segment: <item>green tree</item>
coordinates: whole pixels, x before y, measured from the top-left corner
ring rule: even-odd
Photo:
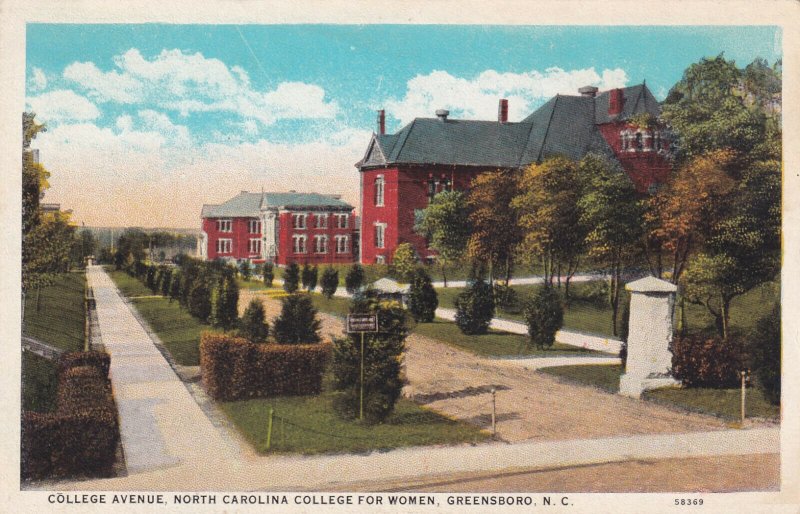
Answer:
[[[188,309],[191,314],[202,322],[207,323],[211,312],[211,305],[210,292],[208,286],[201,280],[197,280],[192,285],[188,297]]]
[[[414,273],[411,282],[408,300],[408,309],[415,321],[420,322],[428,323],[433,321],[435,317],[435,311],[438,306],[438,299],[437,294],[432,284],[430,275],[422,268],[417,268]]]
[[[345,278],[345,284],[346,290],[349,294],[353,295],[361,289],[365,282],[365,273],[363,267],[359,264],[355,262],[350,268]]]
[[[781,319],[780,304],[776,304],[771,313],[759,320],[749,338],[749,350],[752,360],[753,372],[767,399],[774,404],[780,404],[781,388]]]
[[[162,296],[166,297],[170,296],[172,277],[172,271],[168,268],[164,268],[162,271],[162,278],[160,284],[160,291]]]
[[[243,280],[248,281],[252,278],[253,271],[252,266],[249,261],[243,260],[239,265],[239,271],[240,275]]]
[[[412,278],[417,265],[418,260],[413,246],[409,243],[401,243],[395,250],[392,261],[392,266],[396,279],[403,283],[408,283]]]
[[[512,276],[514,261],[514,252],[522,237],[519,227],[516,210],[510,205],[518,189],[518,173],[500,170],[480,174],[472,181],[467,200],[467,206],[470,212],[469,219],[472,231],[468,244],[468,255],[474,259],[486,263],[489,268],[489,280],[493,282],[496,269],[502,268],[506,285]]]
[[[54,277],[58,274],[69,270],[70,252],[75,242],[74,236],[75,228],[70,221],[69,214],[60,212],[44,213],[40,215],[37,222],[24,237],[22,249],[22,288],[26,291],[32,288],[44,287],[51,284]]]
[[[273,335],[278,344],[310,344],[320,342],[319,332],[321,324],[317,317],[317,311],[314,307],[310,296],[306,294],[292,294],[282,300],[282,307],[281,314],[273,322]]]
[[[264,283],[266,287],[271,287],[274,279],[274,265],[270,262],[264,262],[262,269],[262,275]]]
[[[331,266],[327,266],[324,270],[321,279],[321,291],[324,296],[329,299],[334,295],[338,287],[339,278],[338,277],[338,271]]]
[[[495,305],[491,286],[480,278],[471,282],[464,291],[457,296],[455,303],[456,309],[455,322],[463,334],[473,335],[483,334],[487,332],[495,311]]]
[[[581,174],[577,163],[564,157],[550,157],[540,164],[533,164],[526,169],[519,181],[519,193],[512,201],[512,207],[517,210],[519,224],[524,236],[519,246],[521,253],[539,261],[543,267],[545,284],[552,285],[554,275],[558,277],[559,283],[562,272],[566,272],[565,293],[569,298],[569,283],[578,267],[580,258],[584,253],[587,228],[581,221],[581,212],[578,206],[582,193]]]
[[[537,290],[531,297],[526,304],[524,311],[525,320],[528,328],[529,344],[541,350],[552,347],[555,341],[556,332],[560,329],[563,323],[564,312],[559,294],[553,288],[544,287]]]
[[[283,289],[290,294],[295,293],[298,289],[300,277],[300,271],[299,266],[293,262],[288,264],[283,273]]]
[[[261,301],[257,299],[252,299],[239,322],[239,334],[246,339],[254,343],[263,343],[267,342],[269,331],[269,326],[265,319],[265,313],[263,305]]]
[[[233,277],[223,275],[218,280],[211,294],[211,305],[210,320],[213,326],[222,328],[227,330],[231,328],[236,324],[238,317],[238,306],[239,290],[238,285]]]
[[[469,213],[466,203],[466,194],[460,191],[444,191],[435,195],[426,209],[420,212],[418,221],[415,226],[415,231],[427,239],[429,246],[437,252],[437,260],[441,266],[444,283],[444,287],[447,287],[447,267],[462,261],[466,254],[467,246],[472,230],[469,220]]]
[[[589,256],[605,267],[610,277],[610,305],[612,309],[612,322],[613,332],[616,336],[622,272],[625,267],[635,261],[637,245],[641,238],[643,222],[643,210],[638,198],[633,184],[624,172],[603,156],[590,154],[580,162],[581,172],[587,183],[587,188],[577,204],[581,211],[581,220],[589,229],[586,240],[589,251]]]
[[[181,293],[181,284],[182,276],[179,270],[175,270],[172,274],[169,293],[169,299],[170,303],[174,300],[179,302]]]
[[[304,264],[301,275],[302,282],[303,288],[309,291],[313,291],[316,287],[318,280],[318,269],[317,265],[311,266],[308,264]]]
[[[379,332],[364,334],[364,418],[366,423],[378,423],[385,420],[393,411],[403,387],[402,366],[405,340],[409,332],[406,314],[397,301],[383,301],[377,298],[374,291],[367,291],[353,299],[350,313],[373,313],[378,316]],[[334,399],[334,408],[339,415],[346,419],[358,418],[360,407],[361,334],[348,334],[346,337],[334,340],[333,360],[332,367],[334,378],[334,388],[342,392]]]

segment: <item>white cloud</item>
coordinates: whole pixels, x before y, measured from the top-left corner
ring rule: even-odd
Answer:
[[[56,90],[26,99],[26,108],[36,113],[37,119],[47,122],[82,121],[98,119],[100,112],[96,105],[84,97],[77,94],[71,90]]]
[[[28,87],[30,91],[35,92],[44,90],[47,86],[48,81],[46,75],[43,70],[37,67],[32,67],[32,74],[28,82]]]
[[[91,62],[70,64],[64,71],[64,77],[84,89],[90,97],[100,102],[114,102],[124,104],[141,104],[176,111],[185,117],[194,112],[229,112],[270,125],[281,119],[334,118],[340,108],[335,101],[326,101],[324,89],[316,85],[299,82],[282,82],[272,91],[253,90],[248,73],[239,66],[229,67],[219,59],[205,57],[200,53],[189,54],[178,50],[164,50],[152,59],[147,59],[135,48],[113,58],[116,69],[104,72]]]
[[[419,75],[408,81],[405,97],[400,100],[393,100],[387,103],[387,111],[405,124],[417,117],[433,117],[436,109],[449,109],[452,116],[473,119],[496,119],[497,107],[499,98],[507,98],[509,102],[509,121],[518,121],[532,112],[544,99],[548,99],[556,94],[576,94],[579,87],[592,84],[602,90],[624,86],[629,79],[623,69],[604,70],[600,74],[593,68],[566,71],[560,68],[549,68],[542,72],[535,70],[523,73],[500,73],[494,70],[486,70],[473,79],[456,77],[444,71],[434,71],[426,75]]]

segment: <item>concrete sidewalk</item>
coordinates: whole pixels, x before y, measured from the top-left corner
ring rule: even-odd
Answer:
[[[122,444],[128,473],[133,474],[177,465],[196,465],[215,458],[235,459],[240,449],[236,443],[222,436],[209,420],[159,351],[120,295],[110,277],[98,266],[89,266],[86,277],[96,296],[98,322],[102,331],[104,345],[111,357],[110,377],[119,411]]]

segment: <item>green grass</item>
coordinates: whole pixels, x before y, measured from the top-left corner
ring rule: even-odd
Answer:
[[[58,277],[52,285],[27,292],[25,299],[25,308],[24,333],[48,344],[69,351],[79,351],[84,349],[85,310],[84,297],[86,284],[85,275],[81,273],[66,273]]]
[[[404,399],[399,400],[392,415],[382,424],[368,425],[339,418],[333,410],[333,400],[338,393],[327,391],[317,396],[282,397],[221,403],[221,408],[259,453],[299,453],[306,454],[362,452],[412,446],[442,444],[477,443],[490,436],[474,426],[447,418]],[[271,449],[266,449],[268,419],[268,412],[270,408],[274,409]]]
[[[665,388],[644,392],[642,399],[690,411],[713,415],[728,419],[739,419],[741,395],[740,389],[682,388]],[[619,378],[622,372],[622,365],[585,365],[583,366],[565,366],[541,369],[540,372],[559,377],[568,381],[593,386],[615,394],[619,388]],[[778,418],[780,414],[779,406],[773,405],[766,400],[762,392],[758,388],[752,387],[747,390],[746,401],[746,412],[748,417]]]
[[[202,323],[188,313],[185,309],[181,309],[177,301],[170,302],[167,298],[156,297],[144,298],[135,298],[131,300],[139,313],[147,322],[151,328],[158,336],[177,363],[181,365],[194,366],[199,365],[199,343],[201,331],[212,330],[210,326]],[[138,280],[130,278],[125,272],[115,271],[109,274],[120,289],[132,292],[136,296],[140,295],[136,293],[137,287],[129,282]]]
[[[55,361],[51,361],[29,352],[22,352],[22,410],[27,411],[46,412],[51,411],[55,408],[58,382],[57,365]]]
[[[152,296],[153,292],[140,281],[136,278],[129,275],[123,271],[107,271],[110,275],[123,296],[129,297],[146,296]]]
[[[538,350],[534,348],[527,348],[528,339],[526,336],[491,330],[486,335],[464,335],[454,322],[437,319],[430,323],[421,323],[416,325],[412,332],[485,356],[527,356],[544,357],[567,356],[599,356],[605,354],[573,346],[556,343],[549,350]]]
[[[334,296],[329,299],[318,293],[312,293],[311,298],[315,307],[319,311],[345,318],[349,312],[350,298],[338,297]]]

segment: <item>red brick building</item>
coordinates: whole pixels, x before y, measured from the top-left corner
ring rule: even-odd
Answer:
[[[222,259],[260,263],[267,261],[282,265],[293,262],[304,264],[352,263],[358,254],[358,245],[356,219],[353,213],[354,207],[340,200],[339,195],[326,195],[315,193],[249,193],[244,191],[235,197],[219,205],[204,205],[202,209],[202,230],[199,245],[199,256],[207,260]]]
[[[378,132],[373,135],[363,159],[356,164],[360,174],[361,202],[361,263],[389,262],[397,246],[404,242],[412,243],[421,258],[433,258],[434,252],[428,249],[424,239],[414,232],[415,211],[425,208],[436,193],[449,189],[466,190],[474,176],[486,171],[501,169],[520,169],[554,155],[563,155],[578,161],[589,153],[601,153],[618,162],[640,192],[645,192],[665,181],[670,169],[668,160],[669,136],[663,126],[643,127],[637,121],[644,113],[656,118],[660,112],[659,104],[645,84],[598,93],[598,89],[590,86],[581,88],[578,95],[557,95],[520,122],[507,122],[508,103],[500,99],[497,121],[456,120],[448,118],[448,110],[436,111],[436,118],[418,118],[394,134],[385,134],[383,111],[379,111]]]

